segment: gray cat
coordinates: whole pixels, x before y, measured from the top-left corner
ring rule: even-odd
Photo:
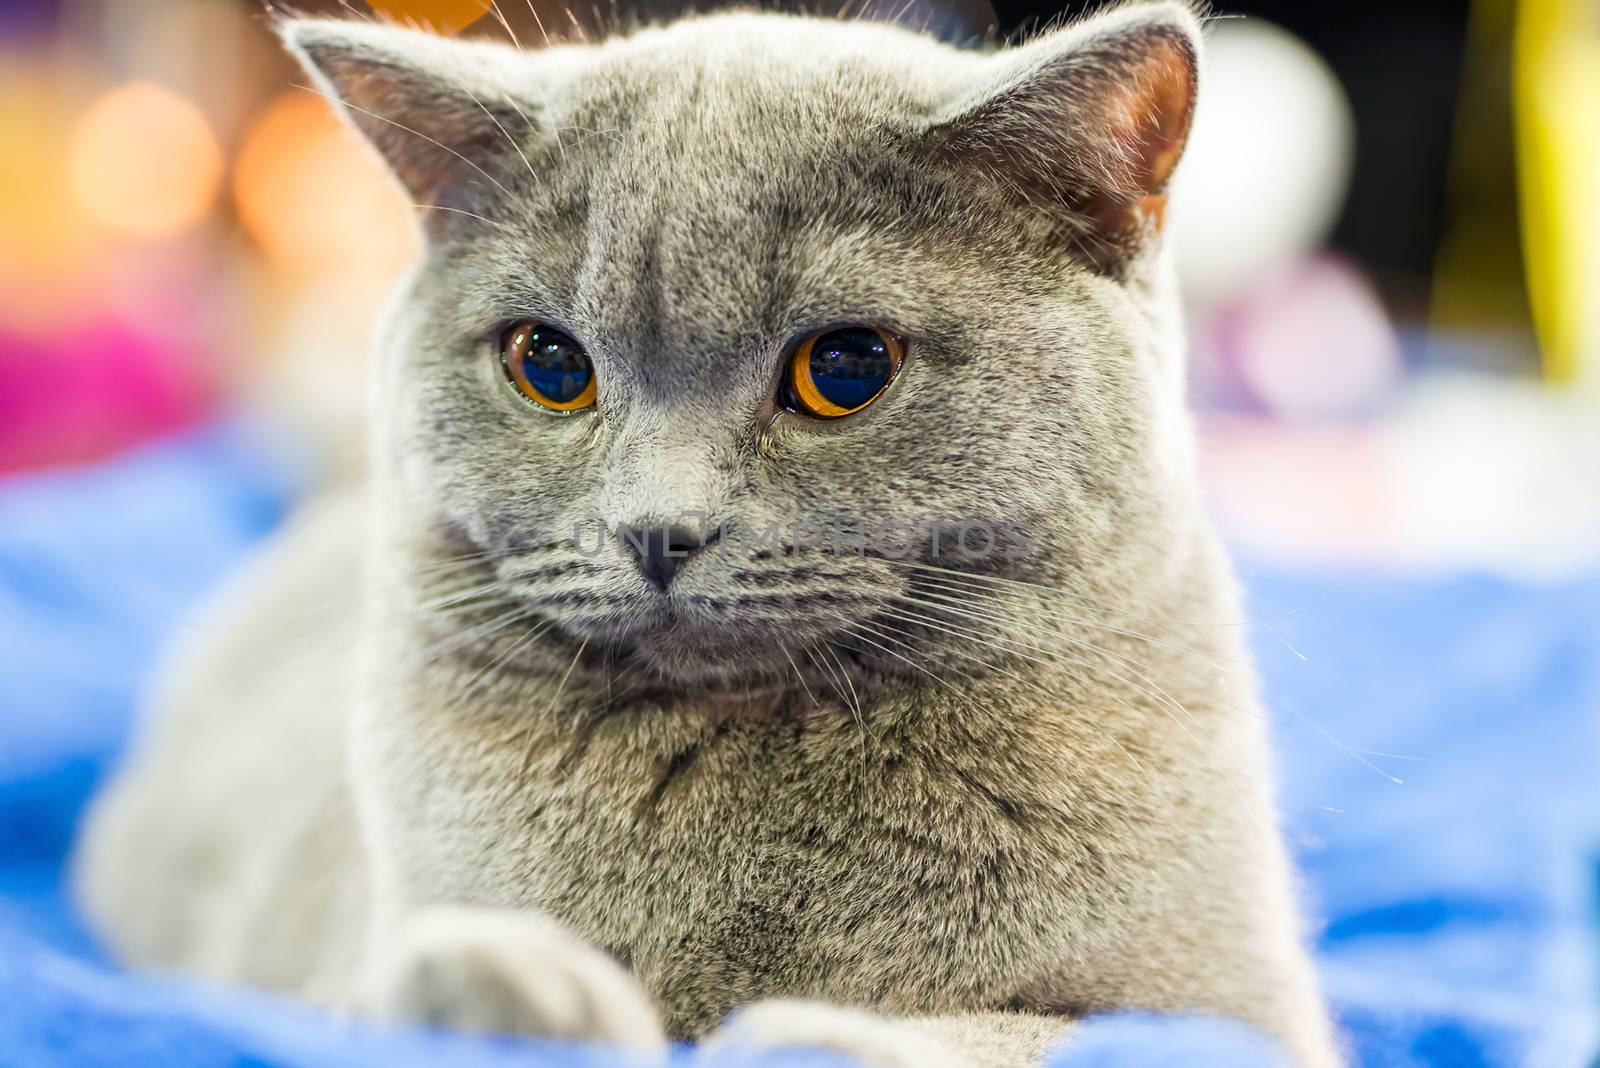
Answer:
[[[706,1049],[827,1046],[884,1066],[1028,1064],[1087,1013],[1127,1007],[1217,1011],[1255,1022],[1313,1068],[1339,1061],[1294,916],[1251,673],[1239,644],[1237,593],[1197,493],[1177,301],[1161,243],[1162,194],[1186,140],[1196,85],[1200,27],[1185,5],[1131,4],[990,54],[959,50],[889,25],[752,14],[706,16],[597,43],[527,51],[345,21],[287,21],[285,40],[423,208],[429,251],[396,296],[375,340],[371,487],[309,508],[219,603],[169,675],[149,732],[90,818],[78,871],[87,910],[130,961],[286,990],[380,1018],[660,1047],[666,1038],[710,1037]]]

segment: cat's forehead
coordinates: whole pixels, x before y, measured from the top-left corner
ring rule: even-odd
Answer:
[[[736,145],[740,139],[770,144],[800,142],[832,119],[841,122],[872,114],[887,118],[935,107],[958,83],[960,73],[979,60],[976,54],[961,52],[922,35],[886,25],[752,15],[691,19],[593,47],[586,64],[563,85],[554,110],[590,120],[609,119],[615,131],[643,138],[671,137],[681,144]]]
[[[546,239],[513,246],[499,261],[524,279],[537,273],[554,286],[558,310],[648,362],[654,354],[673,353],[680,369],[692,353],[709,363],[719,350],[806,325],[806,316],[862,315],[900,305],[891,280],[907,266],[899,246],[914,240],[935,241],[936,219],[916,225],[917,175],[897,162],[891,143],[893,129],[916,116],[950,79],[925,76],[942,62],[959,66],[964,57],[939,43],[892,27],[759,17],[721,17],[678,24],[597,48],[590,67],[572,78],[547,105],[565,148],[546,154],[547,164],[562,171],[531,184],[530,226],[559,223]],[[556,202],[582,203],[581,211],[555,212]],[[907,50],[921,53],[927,62],[910,63]]]
[[[631,74],[650,68],[690,69],[714,76],[737,77],[742,84],[723,88],[756,90],[790,79],[826,79],[838,77],[841,71],[872,72],[911,88],[938,87],[945,75],[982,61],[978,53],[950,47],[929,36],[888,24],[753,14],[732,14],[685,20],[609,41],[594,48],[595,71],[624,68]]]

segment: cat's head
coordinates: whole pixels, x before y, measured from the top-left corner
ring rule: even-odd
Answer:
[[[284,37],[422,208],[429,250],[394,302],[375,352],[376,462],[396,513],[379,521],[431,532],[441,553],[481,552],[509,595],[564,642],[588,640],[691,686],[782,670],[819,641],[909,663],[959,634],[920,622],[941,569],[1112,587],[1154,553],[1190,492],[1174,299],[1159,254],[1163,193],[1187,135],[1196,85],[1198,25],[1186,5],[1130,4],[1015,47],[979,54],[881,24],[748,14],[701,17],[607,41],[524,51],[351,22],[289,21]]]

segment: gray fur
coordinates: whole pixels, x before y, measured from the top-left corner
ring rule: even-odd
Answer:
[[[995,55],[961,52],[891,26],[745,14],[697,18],[594,45],[526,53],[353,23],[291,21],[285,38],[425,204],[430,250],[397,295],[375,341],[371,488],[308,511],[219,604],[171,674],[147,736],[95,810],[79,860],[84,901],[111,941],[136,962],[300,992],[336,1007],[469,1026],[636,1042],[705,1035],[748,1004],[715,1045],[829,1044],[881,1064],[1020,1064],[1086,1012],[1123,1007],[1214,1010],[1257,1022],[1315,1068],[1338,1062],[1295,921],[1251,673],[1239,640],[1240,601],[1197,494],[1176,300],[1150,207],[1165,180],[1137,129],[1108,129],[1107,94],[1138,78],[1189,77],[1163,96],[1185,110],[1147,125],[1182,141],[1199,35],[1187,7],[1132,5]],[[680,520],[696,512],[745,532],[803,515],[851,524],[985,517],[1029,533],[1018,559],[953,562],[961,576],[816,549],[704,551],[664,594],[647,583],[614,539],[580,553],[573,531]],[[796,336],[842,321],[884,325],[909,338],[908,366],[873,408],[827,426],[774,408],[777,369]],[[598,411],[554,419],[510,393],[494,355],[500,324],[529,316],[557,323],[582,340],[598,368]],[[488,600],[439,608],[442,597],[493,582]]]

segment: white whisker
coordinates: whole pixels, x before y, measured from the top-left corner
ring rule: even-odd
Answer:
[[[347,100],[309,86],[300,85],[295,87],[312,93],[339,105],[390,125],[430,143],[460,160],[475,170],[508,197],[512,196],[509,190],[481,166],[452,148],[404,124],[356,105]]]

